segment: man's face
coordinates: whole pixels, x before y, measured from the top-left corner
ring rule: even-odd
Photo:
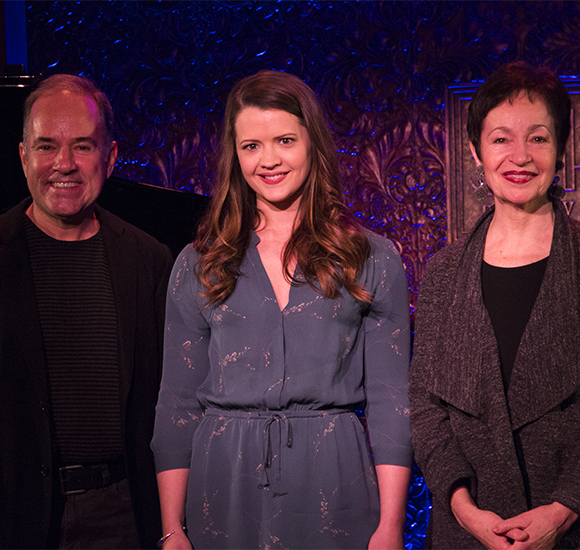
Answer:
[[[101,123],[97,106],[92,97],[63,91],[40,97],[33,105],[28,125],[27,143],[20,143],[20,154],[23,168],[33,200],[34,215],[44,223],[56,227],[79,225],[92,216],[94,204],[102,189],[105,179],[109,177],[114,167],[117,151],[116,142],[106,143],[104,129]]]

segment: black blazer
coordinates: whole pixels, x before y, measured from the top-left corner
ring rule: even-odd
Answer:
[[[59,478],[52,457],[53,435],[43,343],[35,295],[27,241],[24,229],[24,215],[32,199],[27,199],[0,217],[0,548],[46,548],[51,513]],[[123,411],[126,465],[136,520],[143,547],[153,548],[161,534],[158,498],[152,453],[149,446],[152,435],[155,408],[161,373],[165,294],[172,261],[169,249],[150,236],[97,206],[96,212],[104,239],[116,304],[119,331],[121,388]]]

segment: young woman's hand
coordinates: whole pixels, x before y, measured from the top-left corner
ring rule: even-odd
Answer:
[[[368,546],[368,550],[404,550],[404,541],[402,529],[388,530],[390,529],[383,529],[379,526],[371,538]]]
[[[380,521],[377,529],[370,539],[368,547],[369,550],[404,550],[404,544],[403,534],[406,517],[406,507],[410,473],[410,468],[400,466],[383,464],[375,467],[379,489],[380,505]]]
[[[176,531],[174,534],[167,538],[165,542],[163,543],[162,550],[192,550],[192,546],[189,540],[183,531]]]

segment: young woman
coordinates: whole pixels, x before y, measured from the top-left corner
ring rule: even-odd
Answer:
[[[231,92],[226,109],[218,182],[210,211],[201,225],[196,242],[185,249],[175,264],[168,296],[164,370],[153,442],[160,490],[164,531],[163,548],[251,548],[402,548],[407,489],[412,455],[408,422],[407,377],[409,354],[409,318],[407,284],[401,261],[391,242],[363,231],[350,219],[340,200],[334,145],[313,91],[298,78],[282,72],[264,71],[240,81]],[[374,462],[363,427],[355,412],[365,408]]]

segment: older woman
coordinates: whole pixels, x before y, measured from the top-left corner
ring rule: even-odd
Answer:
[[[475,95],[469,109],[468,130],[473,156],[481,172],[481,186],[493,193],[494,205],[477,222],[469,235],[438,253],[430,262],[423,281],[417,314],[415,354],[410,377],[411,420],[416,459],[434,496],[427,545],[436,548],[578,548],[580,544],[580,522],[576,522],[580,508],[580,279],[580,224],[568,218],[560,199],[564,193],[556,178],[570,130],[570,101],[562,83],[551,72],[518,63],[505,66],[488,78]]]

